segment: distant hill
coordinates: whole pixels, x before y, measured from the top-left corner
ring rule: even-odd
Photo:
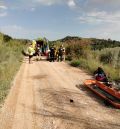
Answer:
[[[93,49],[99,49],[100,50],[104,48],[109,48],[120,47],[120,41],[113,40],[109,39],[108,40],[102,39],[98,39],[92,38],[91,41],[92,41],[92,45]]]
[[[0,34],[0,41],[7,42],[11,40],[13,38],[11,36],[1,33]]]
[[[94,50],[98,50],[98,49],[100,50],[104,48],[109,48],[120,47],[120,41],[113,40],[109,39],[107,40],[103,39],[91,38],[85,38],[74,36],[66,36],[65,38],[56,40],[57,41],[50,41],[50,43],[56,43],[60,42],[59,43],[61,42],[62,44],[69,45],[79,44],[82,45],[91,45],[91,48]],[[11,39],[16,40],[20,40],[18,41],[22,42],[20,41],[28,43],[30,40],[22,39],[14,39],[10,36],[2,33],[0,33],[0,42],[9,42]]]
[[[104,48],[107,48],[120,47],[120,41],[113,40],[109,39],[108,40],[102,39],[90,38],[86,38],[76,37],[69,36],[65,37],[65,38],[54,41],[53,40],[54,43],[61,42],[64,44],[70,45],[74,44],[78,44],[78,43],[82,45],[91,45],[93,50],[94,48],[95,50],[98,49],[100,50]]]
[[[11,40],[15,41],[13,42],[18,42],[26,44],[30,42],[30,40],[26,39],[15,39],[10,36],[6,34],[4,34],[0,32],[0,43],[7,43]]]

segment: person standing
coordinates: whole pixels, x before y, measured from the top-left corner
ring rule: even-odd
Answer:
[[[35,52],[35,51],[32,44],[31,43],[29,47],[28,47],[29,59],[29,65],[31,63],[31,59],[33,56]]]
[[[63,61],[63,49],[62,44],[58,50],[58,61]]]
[[[65,61],[65,46],[64,48],[62,44],[63,50],[63,61]]]
[[[35,51],[36,49],[36,41],[34,39],[32,42],[32,47]]]
[[[50,62],[54,61],[52,62],[54,62],[55,58],[55,48],[53,44],[52,47],[50,49]]]

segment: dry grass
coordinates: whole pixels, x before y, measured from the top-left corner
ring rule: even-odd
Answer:
[[[21,52],[24,47],[25,47],[24,43],[20,43],[19,41],[15,40],[11,40],[7,43],[1,43],[0,46],[0,103],[4,102],[4,100],[7,95],[10,88],[10,84],[19,68],[21,64],[21,62],[23,58],[22,54]]]

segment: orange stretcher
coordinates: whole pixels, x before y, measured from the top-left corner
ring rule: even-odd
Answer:
[[[116,87],[111,87],[107,86],[103,83],[96,80],[87,80],[84,82],[84,86],[88,87],[88,88],[99,96],[105,100],[103,101],[113,105],[115,107],[120,109],[120,89],[114,88]]]

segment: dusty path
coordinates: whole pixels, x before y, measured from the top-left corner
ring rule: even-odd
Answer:
[[[111,108],[105,107],[102,101],[91,93],[90,91],[82,86],[76,88],[76,84],[82,84],[84,80],[90,78],[90,76],[78,69],[70,67],[65,62],[60,63],[56,62],[52,63],[44,61],[38,62],[34,62],[30,64],[25,60],[20,69],[15,79],[11,90],[2,109],[0,119],[0,129],[120,129],[120,110],[115,109]],[[74,99],[74,103],[70,103],[70,99]]]

